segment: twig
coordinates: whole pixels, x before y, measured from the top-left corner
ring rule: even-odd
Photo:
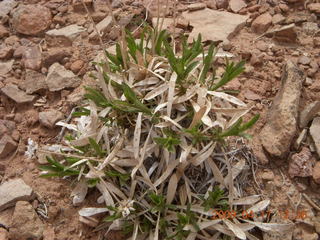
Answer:
[[[60,142],[61,142],[64,132],[66,128],[67,127],[63,126],[60,132],[56,137],[57,141]],[[74,107],[71,111],[69,115],[66,120],[66,123],[69,123],[72,117],[72,115],[77,107]]]
[[[320,212],[320,207],[315,203],[311,200],[311,198],[304,193],[302,193],[302,195],[306,200],[313,208],[319,212]]]

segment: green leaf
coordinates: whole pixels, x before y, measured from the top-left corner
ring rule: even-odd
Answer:
[[[213,43],[210,46],[206,57],[205,57],[203,62],[204,64],[201,75],[200,76],[200,82],[202,82],[202,84],[205,80],[208,72],[212,64],[213,58],[214,49],[215,47]]]
[[[90,145],[94,150],[99,157],[103,157],[105,153],[102,149],[100,145],[92,138],[89,138],[89,141]]]

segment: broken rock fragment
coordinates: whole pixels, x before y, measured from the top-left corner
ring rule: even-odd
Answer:
[[[83,32],[86,31],[86,28],[74,24],[58,29],[54,29],[46,32],[46,40],[49,46],[55,46],[59,47],[64,46],[72,46],[72,42]]]
[[[64,114],[59,111],[55,110],[50,110],[48,111],[40,112],[39,115],[39,122],[44,126],[49,128],[53,128],[55,127],[55,123],[64,118]]]
[[[240,0],[230,0],[229,5],[230,9],[234,12],[236,13],[239,12],[239,11],[247,6],[245,2],[246,1]]]
[[[274,100],[272,107],[268,113],[267,122],[261,131],[259,135],[263,148],[272,156],[281,158],[285,157],[289,150],[292,141],[295,135],[297,126],[298,108],[300,99],[302,84],[304,80],[303,72],[290,61],[288,61],[282,76],[282,85],[280,90]]]
[[[312,155],[309,149],[310,148],[304,147],[299,153],[293,154],[289,163],[289,169],[288,171],[289,175],[291,178],[296,177],[307,177],[312,176],[312,160],[311,162]]]
[[[193,40],[197,38],[198,34],[202,34],[202,41],[210,41],[218,42],[222,41],[229,40],[244,26],[249,16],[245,16],[231,13],[222,11],[212,10],[207,8],[202,10],[189,12],[183,12],[182,16],[189,21],[191,26],[193,26],[193,29],[188,38],[188,42],[192,42]]]
[[[18,201],[16,204],[12,219],[12,223],[9,230],[9,238],[12,240],[25,240],[29,239],[38,240],[42,239],[45,225],[42,222],[38,216],[30,203],[25,201]]]
[[[11,60],[7,61],[0,61],[0,76],[4,76],[12,70],[12,65],[13,67],[14,60]]]
[[[271,26],[272,22],[272,16],[268,13],[264,13],[256,18],[252,23],[251,27],[253,31],[253,32],[261,34],[262,33],[263,33]]]
[[[320,184],[320,161],[316,162],[316,163],[313,169],[313,177],[314,181],[318,184]]]
[[[320,158],[320,117],[315,117],[310,128],[310,134],[314,142],[317,153]]]
[[[47,85],[50,91],[58,91],[67,88],[74,88],[80,85],[81,81],[73,72],[68,70],[63,66],[58,63],[54,63],[54,64],[50,66],[46,80]]]
[[[0,158],[3,158],[10,154],[10,153],[16,149],[17,145],[17,144],[9,135],[5,134],[0,140]]]
[[[320,113],[320,101],[315,101],[304,108],[302,112],[300,113],[299,126],[300,128],[304,128],[307,127],[308,123],[316,116],[319,111]]]
[[[46,80],[45,82],[46,76],[36,71],[30,70],[27,69],[24,82],[21,83],[21,88],[25,90],[27,94],[32,94],[46,89],[47,87]]]
[[[21,90],[15,85],[11,84],[7,84],[5,87],[1,88],[1,92],[8,97],[15,101],[15,102],[20,104],[25,103],[31,102],[33,101],[35,97],[31,95],[26,94],[25,92]]]
[[[33,199],[34,197],[32,188],[25,183],[22,179],[12,179],[6,182],[5,182],[0,185],[0,211],[1,211],[7,208],[14,206],[17,201],[29,201]]]
[[[40,70],[42,61],[42,58],[40,50],[38,46],[32,46],[34,47],[30,47],[26,48],[22,55],[22,63],[23,63],[25,68],[28,69],[37,70],[35,71]]]

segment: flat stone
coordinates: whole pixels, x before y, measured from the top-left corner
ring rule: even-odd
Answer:
[[[44,126],[50,128],[54,128],[56,123],[61,120],[64,119],[64,114],[59,111],[55,110],[50,110],[48,111],[44,111],[39,113],[39,122]]]
[[[47,8],[41,5],[26,5],[20,4],[13,12],[11,20],[14,30],[22,34],[34,36],[44,32],[50,25],[52,20],[52,16],[50,10]]]
[[[316,162],[316,163],[313,169],[313,173],[312,177],[313,175],[313,180],[318,184],[320,184],[320,161]]]
[[[17,148],[17,144],[10,136],[5,134],[0,140],[0,158],[4,158],[8,155]]]
[[[317,13],[315,14],[320,14],[320,3],[310,3],[312,4],[308,4],[308,9],[312,12]]]
[[[240,11],[242,9],[246,7],[248,5],[244,2],[246,1],[240,0],[230,0],[229,2],[229,6],[232,11],[236,13]]]
[[[299,125],[300,128],[304,128],[307,127],[307,126],[312,119],[316,116],[319,111],[320,113],[320,101],[315,101],[306,106],[300,114]]]
[[[13,67],[14,60],[11,60],[7,61],[0,61],[0,76],[4,76],[12,70],[12,65]]]
[[[12,240],[27,240],[29,239],[38,240],[42,239],[45,226],[40,219],[30,203],[26,201],[18,201],[16,204],[12,219],[12,223],[9,230],[9,238]]]
[[[15,205],[17,201],[29,201],[33,199],[34,197],[33,191],[31,187],[26,184],[22,179],[12,179],[5,182],[0,185],[0,211],[13,206]]]
[[[112,17],[108,15],[107,17],[106,17],[96,25],[98,32],[99,30],[100,36],[102,36],[107,33],[107,32],[111,30],[112,24]],[[90,39],[92,39],[96,37],[97,35],[96,31],[93,31],[89,36]]]
[[[23,63],[25,68],[28,69],[36,70],[36,71],[41,69],[42,59],[41,53],[39,47],[37,46],[34,46],[26,48],[22,55],[22,63]]]
[[[46,40],[48,44],[48,45],[53,46],[72,46],[72,43],[81,33],[86,31],[86,28],[74,24],[58,29],[54,29],[46,32]]]
[[[274,100],[272,107],[268,112],[266,124],[262,129],[259,135],[263,147],[271,156],[281,158],[286,156],[289,150],[292,141],[296,133],[298,117],[298,111],[302,86],[304,79],[303,72],[290,61],[288,61],[282,76],[282,86]]]
[[[291,178],[296,177],[308,177],[312,176],[312,160],[311,162],[312,155],[308,147],[303,147],[301,151],[302,152],[297,153],[292,155],[291,159],[289,162],[289,166],[288,173]]]
[[[297,35],[296,30],[294,22],[293,24],[286,25],[276,29],[272,30],[271,32],[273,35],[273,39],[277,41],[277,42],[286,43],[296,43],[297,41]]]
[[[268,13],[264,13],[256,18],[252,23],[251,28],[253,32],[258,33],[260,34],[265,32],[271,26],[272,22],[272,16]]]
[[[320,117],[315,117],[310,128],[310,134],[315,144],[315,146],[318,156],[320,157],[320,126]]]
[[[25,80],[19,86],[26,91],[27,94],[31,94],[36,93],[40,91],[44,90],[48,88],[45,80],[46,78],[46,76],[36,71],[31,70],[27,70],[25,76]]]
[[[193,26],[193,29],[188,38],[188,42],[191,42],[198,37],[198,33],[202,35],[202,41],[210,41],[218,42],[227,40],[231,40],[231,39],[238,31],[244,27],[249,17],[222,11],[212,10],[207,8],[202,10],[190,12],[183,12],[182,16],[189,21],[191,26]]]
[[[206,4],[204,3],[196,3],[188,5],[188,9],[189,11],[193,11],[200,10],[206,8]]]
[[[68,70],[63,66],[58,63],[55,63],[50,66],[46,80],[47,85],[50,91],[58,91],[67,88],[74,88],[80,85],[81,81],[81,79],[76,76],[73,72]]]
[[[35,97],[31,95],[26,94],[25,92],[21,90],[15,85],[11,84],[7,84],[5,87],[1,88],[2,93],[13,100],[17,103],[26,103],[31,102],[33,101]]]
[[[0,19],[1,19],[8,15],[15,6],[17,6],[18,2],[14,0],[2,0],[4,1],[0,1]]]
[[[276,14],[272,16],[272,22],[274,25],[283,23],[284,22],[286,18],[281,14],[279,13],[280,14]]]

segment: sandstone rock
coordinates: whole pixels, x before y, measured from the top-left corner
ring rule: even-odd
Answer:
[[[308,5],[308,9],[312,12],[317,13],[315,14],[320,14],[320,3],[312,3]]]
[[[51,110],[47,111],[41,112],[39,114],[39,122],[44,126],[49,128],[53,128],[55,127],[55,123],[63,119],[64,119],[64,114],[59,111],[55,110]]]
[[[283,23],[285,21],[285,17],[281,14],[275,14],[274,16],[273,14],[272,21],[272,22],[274,25]]]
[[[10,153],[16,149],[17,145],[17,144],[10,136],[5,134],[0,140],[0,158],[3,158],[10,154]]]
[[[46,76],[38,72],[31,70],[27,70],[25,75],[25,79],[24,82],[21,83],[21,88],[25,90],[27,94],[31,94],[39,92],[39,91],[47,89],[47,85],[45,80],[46,78]]]
[[[9,36],[9,33],[8,29],[1,24],[0,25],[0,39],[4,38]]]
[[[239,11],[247,6],[245,2],[246,1],[240,0],[230,0],[229,5],[230,9],[234,12],[236,13],[239,12]]]
[[[12,65],[13,67],[14,60],[11,60],[7,61],[0,61],[0,76],[4,76],[12,70]]]
[[[228,1],[229,0],[214,0],[216,1],[216,5],[218,9],[224,8],[222,9],[227,9],[229,4]]]
[[[252,23],[251,27],[253,32],[261,34],[262,33],[263,33],[271,26],[272,22],[272,16],[268,13],[264,13],[255,19]]]
[[[28,69],[36,70],[36,71],[41,69],[42,58],[40,50],[38,46],[34,46],[26,48],[22,55],[22,63],[23,63],[25,68]]]
[[[267,122],[260,133],[260,138],[263,148],[272,156],[281,158],[285,157],[289,150],[289,148],[296,132],[298,112],[298,108],[300,99],[302,84],[304,80],[303,73],[300,69],[295,66],[292,62],[288,61],[284,72],[282,76],[282,86],[275,99],[274,100],[272,108],[269,110],[268,115]]]
[[[315,146],[318,156],[320,157],[320,126],[320,117],[315,117],[310,128],[310,134],[315,144]]]
[[[52,48],[48,51],[43,53],[43,66],[46,67],[50,67],[53,63],[57,62],[62,63],[63,59],[64,59],[71,56],[71,52],[68,49],[64,48],[65,49],[57,48]]]
[[[182,15],[185,19],[189,21],[191,26],[193,26],[193,29],[188,38],[188,42],[192,42],[194,38],[195,40],[200,32],[202,35],[202,41],[212,41],[216,42],[220,41],[229,40],[244,26],[249,16],[244,16],[227,12],[212,10],[207,8],[199,11],[189,12],[183,12]]]
[[[112,26],[112,17],[110,16],[108,16],[106,17],[96,25],[97,29],[102,37],[104,35],[109,31],[110,31],[110,30]],[[95,31],[93,32],[89,35],[89,39],[94,39],[97,35],[97,33]]]
[[[9,238],[12,240],[26,240],[31,239],[38,240],[42,239],[44,228],[45,226],[39,218],[32,206],[31,204],[25,201],[18,201],[16,204],[12,220],[12,225],[10,226],[9,233]]]
[[[58,47],[65,46],[72,46],[72,42],[83,32],[87,30],[83,27],[73,24],[60,29],[54,29],[46,32],[46,40],[49,46],[54,46]]]
[[[1,92],[13,100],[17,103],[26,103],[31,102],[33,101],[35,97],[31,95],[27,95],[24,91],[20,90],[16,85],[11,84],[7,84],[5,87],[1,88]]]
[[[18,3],[17,1],[13,0],[2,0],[4,1],[0,1],[0,19],[1,19],[7,16],[11,11]]]
[[[284,43],[296,43],[297,39],[297,34],[295,28],[295,24],[293,23],[271,31],[271,32],[273,35],[273,39],[279,42]]]
[[[83,60],[79,59],[79,60],[74,61],[71,65],[70,67],[71,71],[75,73],[75,74],[79,72],[82,68],[84,65],[85,64]]]
[[[300,113],[299,126],[300,128],[304,128],[307,127],[308,123],[316,116],[319,111],[320,113],[320,101],[315,101],[304,108],[302,112]]]
[[[6,182],[5,182],[0,185],[0,211],[1,211],[7,208],[14,206],[17,201],[29,201],[33,199],[34,197],[33,191],[31,187],[26,184],[22,179],[12,179]]]
[[[300,153],[293,154],[289,163],[289,166],[288,173],[291,178],[296,177],[307,177],[312,176],[312,160],[311,162],[312,155],[308,147],[303,147]]]
[[[313,169],[313,175],[312,173],[313,179],[317,184],[320,184],[320,161],[316,162],[316,163]]]
[[[13,48],[11,47],[3,47],[5,48],[1,48],[0,51],[0,59],[10,59],[12,57],[13,53]]]
[[[58,63],[54,63],[54,64],[50,66],[46,80],[47,85],[50,91],[58,91],[67,88],[74,88],[80,85],[81,81],[81,79],[76,76],[73,72],[66,69],[61,65]]]
[[[31,35],[33,36],[39,34],[43,32],[50,26],[52,19],[51,13],[49,9],[43,6],[39,5],[26,5],[20,4],[18,8],[13,12],[12,21],[13,28],[18,32],[27,35]]]
[[[200,10],[206,8],[206,4],[202,3],[196,3],[188,5],[188,9],[189,11],[193,11]]]

